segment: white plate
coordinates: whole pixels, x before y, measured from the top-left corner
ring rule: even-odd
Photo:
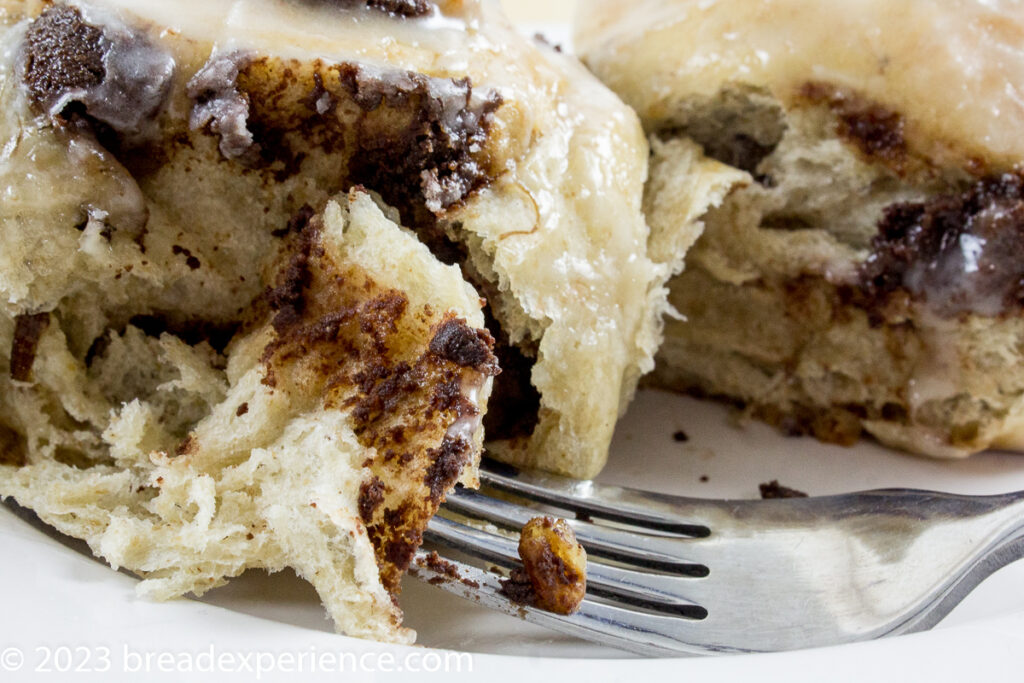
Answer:
[[[635,681],[644,676],[705,681],[750,678],[792,681],[931,680],[1020,680],[1018,656],[1024,643],[1024,561],[993,574],[932,632],[842,647],[777,654],[658,660],[642,660],[561,636],[487,610],[409,578],[402,597],[408,624],[420,632],[419,644],[431,649],[386,646],[335,635],[311,587],[289,573],[270,576],[253,571],[199,600],[153,603],[135,598],[133,577],[115,572],[82,552],[80,545],[29,524],[0,505],[0,545],[6,560],[0,566],[0,681],[33,679],[46,668],[73,680],[130,681],[149,679],[181,680],[191,667],[199,680],[251,680],[261,665],[263,680],[359,680],[415,674],[418,680],[449,680],[460,672],[482,681],[521,681],[528,677]],[[760,423],[740,424],[728,408],[659,392],[642,391],[618,430],[609,464],[599,481],[691,496],[756,498],[759,484],[771,480],[818,495],[870,488],[913,487],[984,495],[1024,489],[1024,457],[1000,453],[981,454],[965,461],[941,462],[894,453],[868,442],[848,449],[783,436]],[[555,41],[566,42],[565,25],[540,26]],[[672,438],[678,429],[687,432],[690,441],[680,444]],[[441,648],[469,656],[451,660]],[[537,2],[525,6],[535,19]],[[302,666],[298,676],[282,670]]]
[[[88,651],[95,666],[102,647],[109,649],[111,669],[102,680],[137,680],[128,673],[146,652],[187,658],[209,650],[267,657],[285,653],[310,657],[327,652],[392,653],[401,661],[408,653],[427,654],[421,649],[396,648],[335,636],[312,589],[293,575],[252,572],[202,599],[157,604],[135,598],[133,578],[113,571],[4,509],[0,509],[0,543],[6,559],[0,567],[4,617],[0,623],[0,680],[4,680],[6,648],[17,648],[25,657],[22,674],[62,645],[81,660]],[[421,645],[473,653],[473,671],[489,680],[512,680],[542,669],[545,674],[633,679],[641,670],[724,679],[746,674],[789,680],[857,680],[869,674],[890,681],[912,672],[914,680],[926,672],[939,680],[1008,678],[1024,639],[1024,562],[995,573],[932,632],[845,647],[770,655],[640,661],[614,651],[561,637],[408,579],[402,601],[408,624],[419,631]],[[981,494],[1024,489],[1024,457],[999,453],[982,454],[965,461],[940,462],[894,453],[868,442],[849,449],[783,436],[762,423],[739,423],[728,408],[659,392],[642,391],[617,433],[610,465],[599,480],[683,495],[757,498],[758,484],[773,479],[815,495],[879,487],[908,486]],[[672,435],[684,429],[690,441],[678,444]],[[320,672],[325,680],[339,680],[336,672]],[[381,664],[372,658],[365,663],[375,669]]]

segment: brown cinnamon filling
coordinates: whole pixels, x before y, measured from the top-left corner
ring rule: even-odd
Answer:
[[[808,497],[808,494],[798,490],[781,485],[776,479],[766,483],[762,483],[758,486],[761,498],[766,500],[771,499],[778,499],[799,498]]]
[[[31,374],[31,370],[35,360],[38,345],[43,334],[50,325],[50,314],[46,313],[19,315],[15,320],[15,328],[10,357],[10,377],[17,381],[29,381]]]
[[[314,4],[335,6],[348,9],[362,6],[383,11],[395,16],[408,17],[422,17],[430,14],[434,11],[435,3],[428,0],[305,0]]]
[[[838,118],[838,133],[857,147],[865,156],[879,160],[892,166],[898,170],[902,168],[907,156],[907,145],[904,135],[904,118],[899,114],[879,104],[866,99],[854,92],[827,83],[809,82],[800,89],[800,96],[815,104],[826,104]]]
[[[1013,172],[979,181],[962,192],[939,195],[924,202],[895,204],[887,209],[872,244],[872,252],[861,267],[859,295],[874,305],[882,305],[897,292],[905,291],[915,298],[924,300],[933,311],[946,318],[968,313],[991,316],[1017,311],[1024,305],[1024,177]]]
[[[359,514],[376,549],[382,582],[391,593],[398,593],[400,579],[421,542],[424,527],[472,457],[473,445],[459,434],[450,434],[451,426],[480,412],[463,390],[467,379],[497,373],[496,360],[490,351],[487,334],[450,315],[428,330],[432,340],[410,349],[408,335],[419,332],[431,315],[411,307],[404,293],[383,288],[359,270],[335,264],[321,246],[319,221],[315,218],[293,236],[293,254],[263,298],[278,337],[264,350],[265,383],[283,391],[325,395],[325,405],[350,412],[361,445],[379,454],[365,463],[372,473],[359,490]]]
[[[24,79],[32,102],[44,111],[64,93],[70,90],[83,90],[98,86],[107,74],[103,61],[106,50],[101,29],[86,23],[78,9],[56,4],[47,8],[30,26],[25,38],[25,50]]]

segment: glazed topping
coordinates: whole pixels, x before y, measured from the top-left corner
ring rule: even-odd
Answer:
[[[188,83],[187,94],[195,102],[190,117],[190,127],[194,130],[206,128],[220,137],[219,149],[226,159],[241,158],[253,145],[253,136],[246,126],[249,113],[249,101],[236,87],[239,71],[252,60],[246,53],[233,52],[228,54],[213,56]]]
[[[23,78],[30,100],[36,108],[52,116],[61,116],[77,103],[88,116],[122,133],[139,133],[145,123],[154,117],[168,94],[175,65],[172,57],[152,44],[144,34],[113,23],[102,27],[88,21],[77,8],[52,4],[33,22],[26,34],[23,57]]]
[[[937,196],[925,202],[896,204],[887,209],[872,244],[873,251],[861,268],[862,287],[867,295],[876,300],[883,300],[896,291],[903,290],[924,301],[939,315],[949,317],[970,313],[986,316],[996,316],[1024,305],[1024,177],[1015,173],[981,180],[962,193]]]

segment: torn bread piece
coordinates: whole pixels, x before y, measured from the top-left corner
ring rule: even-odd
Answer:
[[[887,445],[937,457],[960,457],[987,448],[1024,449],[1024,289],[1024,141],[1024,110],[1014,86],[1024,74],[1020,46],[1024,17],[1015,3],[858,0],[844,3],[740,1],[647,0],[629,5],[603,0],[588,4],[577,26],[577,45],[588,66],[636,109],[655,142],[645,206],[651,224],[671,231],[687,219],[671,199],[695,148],[733,169],[735,190],[702,219],[706,229],[686,258],[686,271],[672,282],[670,300],[686,320],[670,323],[655,380],[663,386],[726,398],[793,433],[810,433],[829,442],[850,443],[866,432]]]
[[[442,126],[450,147],[430,150],[472,166],[464,148],[474,136],[468,84],[406,75],[392,112],[316,92],[360,72],[228,50],[150,24],[109,4],[6,3],[0,30],[0,186],[0,497],[11,497],[61,532],[85,540],[100,558],[141,575],[140,592],[160,599],[209,590],[253,567],[276,572],[289,566],[315,586],[338,630],[353,636],[408,643],[415,635],[400,624],[399,585],[430,517],[457,480],[475,486],[485,407],[498,368],[479,295],[456,267],[442,264],[393,208],[345,174],[357,161],[368,178],[375,168],[362,148],[391,134],[408,142],[410,125]],[[423,153],[424,188],[447,184],[455,168]],[[444,121],[446,96],[458,112]]]
[[[482,434],[480,421],[496,365],[476,295],[454,268],[439,264],[415,238],[387,219],[368,194],[357,192],[329,203],[293,240],[294,246],[268,280],[271,290],[241,313],[240,326],[225,348],[216,348],[193,327],[157,329],[153,320],[139,320],[101,335],[87,361],[76,358],[61,323],[62,305],[46,314],[27,381],[2,377],[4,428],[14,447],[0,471],[0,490],[65,534],[86,540],[97,556],[141,575],[140,593],[162,599],[188,593],[201,594],[252,567],[276,572],[288,566],[314,585],[341,633],[392,641],[411,641],[393,597],[429,518],[459,477],[473,484]]]

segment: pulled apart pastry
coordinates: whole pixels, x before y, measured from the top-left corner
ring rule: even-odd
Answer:
[[[655,379],[660,385],[736,401],[788,431],[848,444],[864,432],[889,445],[933,456],[957,457],[990,447],[1024,449],[1024,288],[1024,179],[1020,172],[1024,113],[1016,87],[1024,73],[1018,42],[1024,19],[1016,3],[858,0],[854,2],[649,0],[627,4],[604,0],[590,3],[577,28],[577,45],[588,66],[637,110],[653,141],[653,160],[644,206],[654,235],[677,235],[693,218],[678,202],[694,158],[714,158],[735,189],[702,219],[704,231],[686,258],[686,271],[672,281],[670,300],[686,319],[670,323]]]

